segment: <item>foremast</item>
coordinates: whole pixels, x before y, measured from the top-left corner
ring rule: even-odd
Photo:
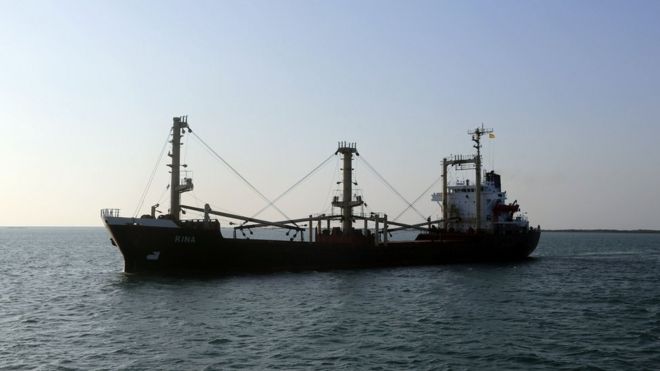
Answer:
[[[172,136],[172,148],[169,155],[172,159],[172,163],[167,165],[171,168],[170,199],[170,215],[171,219],[176,221],[180,220],[181,206],[180,197],[181,193],[192,190],[193,186],[192,179],[186,177],[183,183],[181,182],[180,175],[181,162],[180,155],[181,140],[187,128],[189,132],[191,131],[187,122],[187,116],[173,117]]]

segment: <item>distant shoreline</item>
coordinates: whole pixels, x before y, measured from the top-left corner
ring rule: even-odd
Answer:
[[[660,233],[660,230],[641,229],[629,230],[607,229],[549,229],[541,231],[545,232],[564,232],[587,233],[639,233],[656,234]]]

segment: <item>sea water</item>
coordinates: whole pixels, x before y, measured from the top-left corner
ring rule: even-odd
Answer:
[[[590,233],[544,233],[532,259],[523,262],[494,264],[473,264],[215,277],[172,277],[122,274],[123,260],[103,228],[0,228],[0,369],[368,369],[372,370],[407,369],[562,369],[591,368],[612,369],[660,369],[660,234]]]

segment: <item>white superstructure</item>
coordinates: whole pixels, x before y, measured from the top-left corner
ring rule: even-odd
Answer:
[[[525,217],[519,214],[519,207],[516,201],[510,204],[506,203],[506,192],[502,191],[501,186],[500,176],[493,171],[482,174],[481,143],[481,137],[486,134],[492,135],[492,129],[487,129],[483,127],[468,132],[472,137],[476,151],[476,155],[457,155],[443,159],[443,186],[442,193],[437,193],[432,196],[433,200],[441,203],[443,215],[443,230],[448,232],[455,231],[461,232],[484,231],[497,233],[523,229],[527,229],[529,224]],[[448,169],[451,165],[461,170],[474,170],[476,180],[472,185],[468,179],[463,182],[458,181],[453,185],[448,184]]]
[[[513,228],[528,228],[528,222],[526,218],[519,213],[519,208],[516,201],[511,204],[507,204],[507,193],[501,189],[500,176],[492,171],[486,173],[480,189],[481,207],[481,219],[479,224],[483,230],[491,231],[506,230]],[[465,232],[476,229],[477,221],[477,214],[476,210],[477,194],[475,185],[468,180],[458,181],[447,187],[447,229],[456,231]],[[434,200],[442,202],[442,193],[434,194]]]

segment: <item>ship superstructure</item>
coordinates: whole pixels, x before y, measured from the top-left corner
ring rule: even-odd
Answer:
[[[529,228],[529,222],[525,215],[521,214],[517,201],[507,204],[507,193],[501,189],[500,175],[492,171],[485,174],[485,179],[481,184],[480,194],[483,211],[479,222],[482,230],[495,233],[502,231]],[[477,187],[468,180],[463,181],[457,181],[454,185],[448,186],[447,201],[447,230],[465,232],[474,231],[476,226],[477,213],[475,208],[477,196]],[[434,194],[434,199],[443,200],[442,194]]]
[[[483,135],[491,135],[493,130],[482,127],[468,132],[472,137],[476,154],[472,156],[456,155],[443,159],[443,192],[431,195],[433,200],[441,203],[443,214],[443,230],[450,232],[457,232],[472,233],[476,231],[482,231],[488,233],[504,233],[512,231],[525,230],[529,228],[527,217],[520,213],[520,208],[516,201],[507,205],[507,192],[502,190],[501,181],[501,176],[494,171],[483,172],[481,152],[481,139]],[[471,183],[469,179],[461,181],[457,180],[454,185],[449,185],[448,176],[448,170],[452,165],[459,170],[474,170],[476,182]]]

